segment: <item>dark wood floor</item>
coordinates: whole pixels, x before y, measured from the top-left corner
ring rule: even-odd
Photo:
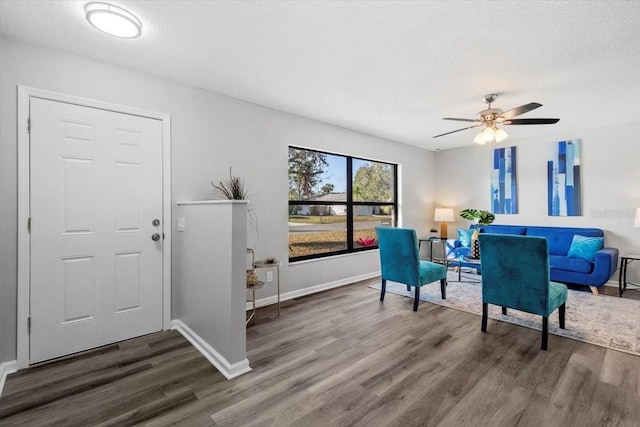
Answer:
[[[487,334],[481,333],[479,316],[423,302],[414,314],[411,299],[388,294],[383,305],[378,300],[378,294],[363,282],[283,303],[282,317],[276,318],[274,308],[259,309],[258,323],[247,330],[248,355],[253,371],[228,382],[176,331],[161,332],[31,368],[9,376],[0,403],[0,426],[125,426],[129,425],[236,426],[551,426],[640,426],[640,357],[550,335],[548,351],[540,351],[540,332],[490,319]]]

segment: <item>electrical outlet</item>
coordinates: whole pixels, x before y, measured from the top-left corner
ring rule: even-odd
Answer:
[[[272,271],[268,271],[266,274],[266,282],[269,283],[273,281],[273,273]]]

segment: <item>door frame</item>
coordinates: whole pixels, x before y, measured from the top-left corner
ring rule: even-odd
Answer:
[[[18,242],[17,335],[17,370],[29,367],[30,344],[28,326],[28,320],[30,312],[30,234],[28,228],[28,221],[30,214],[30,142],[28,125],[30,97],[66,103],[154,119],[162,121],[162,169],[163,219],[162,230],[164,235],[162,263],[162,303],[163,331],[171,328],[171,246],[172,236],[171,203],[171,145],[170,114],[163,113],[96,100],[19,85],[18,89],[17,133],[18,139],[18,228],[17,232]]]

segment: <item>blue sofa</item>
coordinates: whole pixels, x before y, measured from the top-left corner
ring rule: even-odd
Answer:
[[[596,252],[594,261],[567,256],[575,234],[588,237],[603,237],[603,230],[595,228],[585,228],[538,226],[494,225],[480,226],[480,233],[521,235],[545,237],[548,242],[549,252],[550,280],[574,285],[589,286],[593,294],[598,294],[598,287],[604,285],[614,273],[617,267],[618,257],[618,249],[605,247]],[[462,248],[460,242],[456,241],[454,245],[454,256],[467,255],[468,248]]]

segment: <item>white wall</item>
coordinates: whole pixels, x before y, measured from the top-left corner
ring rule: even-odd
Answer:
[[[177,214],[185,221],[184,231],[180,231],[174,247],[178,266],[173,275],[173,323],[182,334],[196,341],[198,347],[228,379],[250,370],[246,355],[246,319],[244,310],[246,305],[246,277],[247,203],[243,201],[225,201],[215,201],[178,203]]]
[[[611,126],[577,130],[569,134],[548,135],[538,139],[508,139],[494,147],[517,146],[517,189],[519,197],[518,215],[496,215],[495,224],[539,225],[602,228],[605,233],[605,245],[618,248],[621,253],[640,253],[640,228],[633,228],[635,209],[640,206],[640,121]],[[449,234],[456,235],[456,226],[468,228],[469,222],[457,216],[460,209],[468,208],[491,210],[490,182],[491,146],[477,146],[436,152],[436,200],[438,204],[453,207],[457,223],[449,225]],[[581,139],[581,165],[583,192],[582,204],[583,217],[548,217],[547,212],[547,161],[550,155],[549,146],[551,142],[569,139]],[[629,267],[629,280],[640,282],[639,263],[631,263]]]
[[[173,82],[57,51],[1,38],[0,43],[0,188],[0,362],[16,359],[17,223],[17,149],[16,144],[17,84],[171,114],[172,134],[172,203],[175,216],[175,202],[212,197],[210,180],[217,181],[226,177],[231,165],[235,174],[242,176],[252,196],[249,208],[254,208],[258,218],[259,241],[249,237],[249,245],[255,247],[257,259],[273,256],[286,261],[288,256],[287,233],[287,148],[289,144],[398,163],[401,167],[402,186],[400,195],[404,226],[415,227],[424,236],[432,224],[434,192],[434,156],[431,152],[292,115]],[[284,264],[281,269],[282,293],[289,292],[372,273],[379,269],[377,251],[293,265]],[[263,298],[274,294],[276,290],[267,288],[257,298]],[[174,221],[172,235],[176,237],[176,226]]]

